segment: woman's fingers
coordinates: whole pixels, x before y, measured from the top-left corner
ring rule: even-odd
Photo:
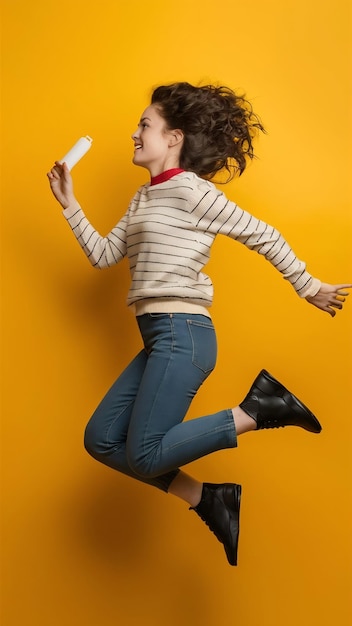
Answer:
[[[345,297],[349,295],[349,292],[344,290],[349,289],[351,289],[352,288],[352,284],[338,284],[340,285],[336,285],[332,286],[334,287],[337,294],[338,295],[343,296]]]
[[[350,294],[346,289],[352,288],[352,284],[346,284],[348,283],[333,285],[322,282],[321,288],[315,296],[305,298],[313,305],[328,313],[333,317],[336,315],[336,310],[342,310],[346,297]]]

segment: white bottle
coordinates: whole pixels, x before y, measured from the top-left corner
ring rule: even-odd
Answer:
[[[92,138],[88,135],[80,138],[76,143],[59,162],[61,163],[66,162],[69,170],[71,170],[74,166],[87,152],[90,148],[92,144]]]

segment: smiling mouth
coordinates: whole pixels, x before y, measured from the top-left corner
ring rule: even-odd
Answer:
[[[134,148],[135,150],[135,151],[142,148],[142,145],[138,144],[137,145],[136,144]]]

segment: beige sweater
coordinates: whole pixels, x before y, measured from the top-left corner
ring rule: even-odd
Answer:
[[[93,227],[78,204],[69,207],[62,212],[93,267],[103,268],[116,264],[124,257],[128,257],[132,280],[126,304],[136,306],[138,314],[148,311],[193,312],[206,311],[212,302],[213,288],[211,280],[202,270],[210,257],[210,250],[216,235],[222,234],[230,237],[262,255],[291,283],[300,297],[316,295],[322,283],[307,273],[305,263],[298,259],[286,241],[276,229],[248,213],[232,202],[210,182],[204,180],[191,172],[183,172],[166,181],[155,185],[145,184],[137,192],[123,217],[106,237],[102,237]]]

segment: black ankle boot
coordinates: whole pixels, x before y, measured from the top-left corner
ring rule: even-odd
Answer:
[[[322,428],[318,420],[308,408],[279,382],[269,374],[266,370],[262,370],[257,377],[245,399],[239,406],[257,422],[257,429],[276,428],[291,425],[300,427],[314,433],[320,433]]]
[[[204,483],[201,501],[196,507],[189,509],[195,511],[207,525],[224,547],[228,561],[232,565],[237,565],[237,556],[239,529],[239,516],[241,492],[241,486],[229,483],[219,484]]]

